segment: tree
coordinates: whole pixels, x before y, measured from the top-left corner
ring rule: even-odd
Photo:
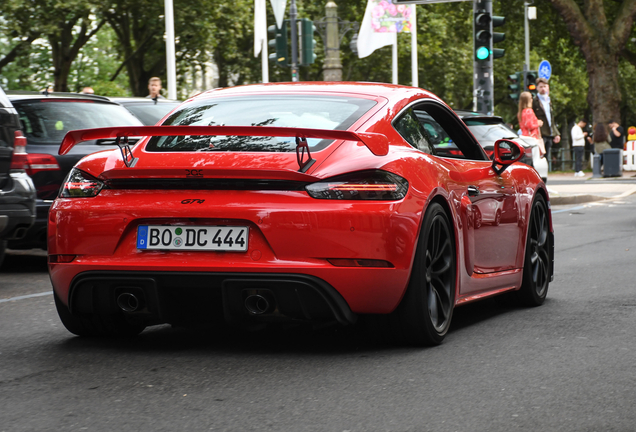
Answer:
[[[595,122],[606,122],[612,119],[620,119],[621,92],[619,82],[619,58],[624,50],[628,39],[633,29],[633,24],[636,13],[636,0],[627,0],[620,3],[598,0],[586,0],[582,11],[578,3],[573,0],[550,0],[554,7],[562,17],[574,42],[580,49],[585,59],[589,81],[588,102],[591,108]]]

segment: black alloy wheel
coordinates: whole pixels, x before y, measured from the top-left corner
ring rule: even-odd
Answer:
[[[411,277],[405,296],[393,316],[395,322],[393,326],[396,338],[409,344],[420,345],[437,345],[442,342],[450,326],[454,306],[456,283],[456,261],[454,237],[448,216],[440,204],[432,202],[427,210],[420,234]]]
[[[523,303],[529,306],[538,306],[544,303],[548,290],[550,276],[550,242],[547,206],[545,200],[541,195],[537,195],[533,204],[529,221],[528,231],[526,244],[522,285],[519,294]]]

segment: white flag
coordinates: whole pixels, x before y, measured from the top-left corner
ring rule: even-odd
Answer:
[[[368,56],[378,49],[388,45],[397,44],[397,33],[393,32],[375,32],[372,24],[373,18],[373,8],[377,5],[377,1],[369,0],[368,1],[365,13],[360,29],[357,42],[358,48],[358,57],[363,58]]]
[[[266,10],[266,0],[254,0],[254,56],[258,57],[263,47],[263,43],[267,43],[267,33]]]
[[[281,28],[283,23],[285,12],[287,0],[270,0],[275,17],[277,28]]]

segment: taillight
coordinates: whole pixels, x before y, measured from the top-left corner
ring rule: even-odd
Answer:
[[[532,147],[525,147],[525,155],[530,159],[528,160],[532,160],[532,154],[533,150]]]
[[[60,170],[60,167],[56,159],[53,155],[45,154],[30,153],[26,155],[28,164],[27,171],[27,175],[32,176],[43,171]]]
[[[15,131],[14,136],[14,149],[10,169],[13,170],[28,170],[28,164],[26,148],[27,141],[21,131]]]
[[[366,171],[344,175],[311,184],[305,187],[306,190],[311,197],[318,199],[355,200],[399,200],[404,198],[408,190],[408,181],[400,176],[384,171],[376,170],[378,171]]]
[[[97,196],[104,186],[103,182],[90,175],[75,168],[73,168],[66,178],[61,189],[60,196],[66,198],[76,198],[93,197]]]

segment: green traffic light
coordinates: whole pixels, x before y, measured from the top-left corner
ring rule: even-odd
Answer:
[[[476,50],[476,56],[478,60],[484,60],[488,58],[490,54],[490,50],[486,47],[482,46]]]

